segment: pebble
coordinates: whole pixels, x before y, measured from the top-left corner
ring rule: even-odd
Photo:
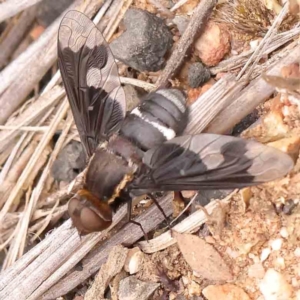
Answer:
[[[137,300],[135,299],[143,300],[147,300],[155,291],[160,285],[159,283],[148,282],[144,282],[139,280],[134,276],[130,276],[122,280],[120,283],[118,295],[118,299],[121,300]]]
[[[213,22],[209,22],[205,28],[203,33],[200,37],[195,43],[195,48],[196,52],[203,63],[208,66],[214,66],[218,64],[230,50],[230,36],[227,30],[221,26]]]
[[[292,293],[292,289],[291,285],[287,282],[284,276],[280,273],[273,269],[268,269],[263,279],[260,284],[260,290],[266,300],[290,299]]]
[[[110,47],[115,57],[127,65],[139,71],[158,71],[164,66],[165,62],[164,56],[171,47],[173,43],[172,35],[168,28],[162,19],[153,14],[143,10],[134,8],[127,10],[127,11],[124,17],[124,24],[126,28],[126,31],[113,41],[110,45]]]
[[[280,230],[280,235],[284,238],[288,238],[289,235],[286,227],[282,227]]]
[[[267,259],[271,252],[271,249],[269,248],[264,248],[262,251],[260,258],[261,262],[265,261]]]
[[[294,253],[296,257],[300,257],[300,247],[297,247],[294,252]]]
[[[272,241],[271,242],[271,247],[273,251],[277,251],[281,249],[282,244],[283,240],[279,238],[277,239],[276,239]]]
[[[191,65],[188,71],[188,83],[190,87],[195,88],[196,88],[202,85],[208,81],[211,77],[211,74],[208,68],[205,67],[202,63],[198,62],[196,62]]]
[[[263,278],[265,274],[265,270],[261,263],[256,263],[252,265],[251,265],[248,270],[248,273],[249,277],[262,279]]]
[[[125,263],[124,267],[125,271],[132,275],[133,274],[137,273],[141,268],[142,267],[144,255],[142,251],[137,247],[134,248],[130,249],[129,249]]]
[[[80,171],[84,169],[86,163],[84,150],[81,143],[73,140],[62,149],[59,154],[56,160],[55,160],[51,169],[51,173],[54,179],[58,181],[70,182],[78,175]]]

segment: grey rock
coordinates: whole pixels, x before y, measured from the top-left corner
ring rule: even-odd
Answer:
[[[211,77],[211,74],[208,68],[205,67],[202,63],[198,62],[197,63],[193,63],[190,67],[188,73],[188,83],[192,88],[196,88],[202,85],[208,81]]]
[[[134,276],[130,276],[122,280],[120,283],[118,295],[118,299],[121,300],[137,300],[135,299],[143,300],[147,300],[155,291],[160,285],[159,283],[148,282],[144,282],[139,280]]]
[[[57,158],[53,164],[51,171],[52,175],[55,180],[60,181],[71,182],[85,166],[86,164],[84,149],[83,150],[82,144],[76,141],[72,141],[62,149]]]
[[[182,35],[187,27],[189,22],[189,18],[188,18],[184,16],[178,15],[174,17],[173,22],[177,27],[180,34]]]
[[[222,190],[217,189],[213,190],[200,190],[194,202],[201,205],[202,206],[204,206],[208,204],[212,201],[216,199],[222,199],[229,195],[233,190],[227,189],[229,190]]]
[[[126,30],[122,35],[113,41],[110,45],[112,51],[116,58],[133,68],[139,71],[157,71],[161,69],[165,62],[164,56],[171,47],[173,42],[171,33],[163,20],[151,13],[138,9],[129,9],[124,16],[124,23]]]

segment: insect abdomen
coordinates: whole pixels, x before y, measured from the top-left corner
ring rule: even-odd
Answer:
[[[169,140],[182,133],[186,126],[188,121],[188,110],[185,104],[185,98],[182,92],[177,89],[163,89],[149,94],[138,107],[131,111],[131,113],[127,115],[122,125],[120,132],[120,134],[127,138],[143,150],[146,151],[157,145]]]

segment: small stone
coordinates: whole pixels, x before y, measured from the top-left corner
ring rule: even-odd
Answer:
[[[208,81],[211,77],[211,73],[210,72],[202,63],[198,62],[197,63],[193,63],[190,67],[188,73],[188,83],[192,88],[196,88],[202,85]]]
[[[283,240],[279,238],[274,240],[271,242],[271,247],[273,251],[277,251],[281,249],[282,244]]]
[[[53,178],[58,181],[71,182],[79,173],[86,165],[85,154],[83,149],[82,144],[76,141],[72,141],[64,147],[59,154],[56,160],[54,162],[51,171]]]
[[[269,248],[264,248],[262,251],[260,258],[261,262],[265,261],[267,259],[271,252],[271,249]]]
[[[292,295],[292,287],[288,283],[283,275],[273,269],[268,269],[263,279],[260,284],[260,290],[266,300],[286,299],[290,299],[291,293]]]
[[[187,27],[189,22],[189,18],[186,17],[182,15],[176,15],[174,19],[173,20],[174,24],[177,25],[178,30],[180,34],[181,35],[182,35]]]
[[[294,252],[294,253],[296,257],[300,257],[300,247],[297,247]]]
[[[214,300],[218,299],[227,300],[250,300],[250,298],[245,291],[241,288],[232,284],[226,284],[222,285],[211,285],[207,287],[203,290],[203,295],[209,300]]]
[[[210,66],[214,66],[218,64],[230,50],[230,36],[228,32],[224,27],[217,24],[213,22],[209,22],[205,28],[202,35],[200,37],[195,43],[195,49],[201,60],[205,65]]]
[[[136,89],[131,85],[125,85],[123,88],[125,94],[127,109],[127,111],[130,111],[136,107],[140,104],[140,98]]]
[[[193,297],[194,296],[200,296],[201,294],[201,288],[199,284],[194,281],[190,281],[192,282],[188,285],[188,290],[189,298]]]
[[[284,238],[288,238],[289,235],[286,227],[282,227],[280,231],[280,235]]]
[[[110,45],[112,51],[116,58],[123,62],[127,65],[139,71],[158,71],[164,66],[165,62],[164,56],[171,47],[173,43],[172,35],[168,28],[162,19],[151,13],[138,9],[132,9],[128,9],[124,17],[124,23],[126,30],[123,34],[114,40]]]
[[[283,207],[283,213],[287,215],[291,215],[293,210],[296,206],[296,204],[292,199],[288,199],[290,200],[287,200]]]
[[[265,273],[264,267],[263,267],[261,263],[256,263],[252,265],[251,265],[248,270],[248,274],[250,278],[251,277],[261,279],[264,277]]]
[[[181,191],[182,196],[185,198],[191,198],[198,192],[196,191],[190,191],[186,190],[188,191]]]
[[[285,268],[285,262],[283,257],[280,257],[276,258],[274,265],[278,268],[283,269]]]
[[[145,282],[138,280],[135,276],[131,276],[122,280],[120,283],[118,295],[118,299],[121,300],[137,300],[135,299],[143,300],[147,300],[155,291],[160,285],[161,284],[150,282]]]
[[[131,274],[131,275],[136,273],[141,269],[143,261],[144,255],[142,251],[137,247],[134,248],[130,249],[129,249],[125,263],[124,267],[125,271]]]

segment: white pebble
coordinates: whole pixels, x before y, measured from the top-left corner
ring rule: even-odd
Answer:
[[[300,257],[300,247],[297,247],[294,252],[294,253],[296,257]]]
[[[286,299],[290,299],[293,290],[282,274],[278,272],[273,269],[268,269],[263,279],[260,284],[260,290],[263,295],[265,300],[273,300]]]
[[[279,238],[277,239],[276,239],[271,242],[271,246],[274,251],[282,249],[281,248],[283,240]]]
[[[285,262],[283,257],[279,257],[275,260],[277,261],[275,262],[277,267],[283,269],[285,268]]]
[[[260,259],[262,262],[266,260],[271,252],[271,249],[269,248],[264,248],[262,251],[260,258]]]
[[[288,238],[288,234],[289,235],[286,227],[282,227],[280,231],[280,235],[284,238]]]

